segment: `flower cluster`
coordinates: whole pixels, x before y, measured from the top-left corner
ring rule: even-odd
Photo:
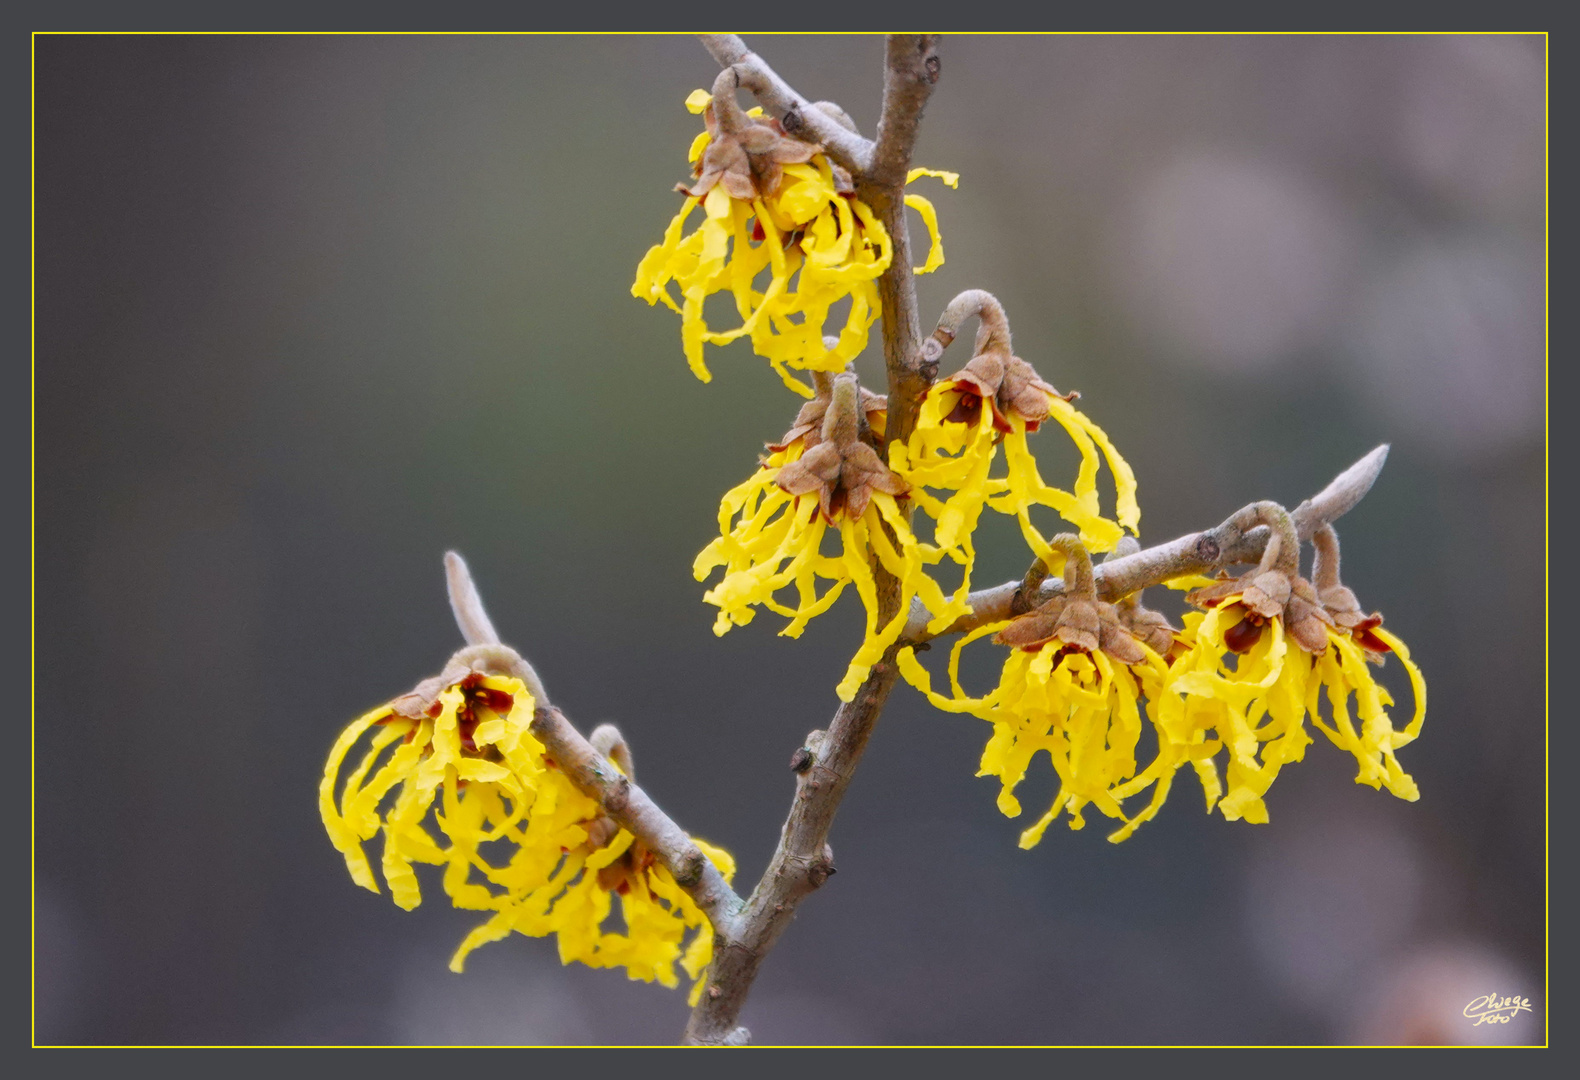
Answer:
[[[658,243],[641,259],[631,293],[653,305],[661,302],[682,316],[682,347],[693,373],[705,383],[712,378],[703,356],[704,344],[721,345],[745,337],[794,391],[809,398],[813,391],[788,369],[839,372],[866,347],[870,327],[881,313],[875,280],[890,266],[893,250],[887,230],[868,205],[856,196],[852,178],[814,145],[789,137],[777,121],[763,118],[760,107],[743,113],[734,99],[734,72],[724,71],[711,94],[697,90],[687,100],[688,109],[704,114],[706,129],[690,146],[696,181],[677,189],[688,197]],[[730,292],[741,323],[730,329],[712,330],[703,317],[708,295]],[[929,272],[944,262],[932,205],[920,196],[906,196],[934,232],[933,248],[920,272]],[[837,302],[850,301],[843,325],[825,341],[825,327]],[[811,106],[848,125],[844,112],[827,102]],[[956,175],[917,168],[910,179],[932,174],[954,187]],[[688,233],[687,223],[699,207],[702,221]]]
[[[1120,554],[1135,543],[1140,517],[1135,474],[1104,431],[1013,350],[1008,318],[997,298],[978,289],[956,295],[910,365],[929,381],[965,322],[978,320],[972,356],[956,373],[932,381],[898,428],[884,398],[860,388],[848,364],[866,344],[868,326],[881,315],[876,283],[889,269],[894,245],[848,175],[815,144],[795,139],[760,110],[740,111],[734,70],[725,70],[710,93],[696,91],[687,103],[707,124],[690,149],[695,183],[678,187],[689,200],[639,267],[633,294],[681,313],[685,356],[704,381],[703,346],[747,337],[789,385],[811,399],[750,477],[724,495],[718,533],[693,563],[699,582],[723,574],[703,595],[717,609],[716,634],[751,621],[760,606],[789,619],[781,634],[795,638],[853,584],[867,612],[866,634],[836,691],[847,702],[910,624],[925,638],[971,623],[977,530],[986,511],[1012,516],[1035,560],[1014,617],[968,631],[950,654],[947,691],[938,693],[910,645],[895,653],[900,672],[942,710],[973,714],[994,725],[978,773],[999,778],[1003,813],[1020,814],[1016,792],[1038,752],[1046,751],[1060,782],[1052,806],[1020,839],[1032,847],[1061,812],[1079,829],[1088,805],[1121,824],[1110,839],[1122,840],[1161,809],[1178,770],[1189,762],[1212,808],[1231,820],[1267,821],[1266,792],[1285,764],[1299,760],[1312,740],[1306,720],[1357,760],[1359,781],[1414,800],[1418,792],[1395,753],[1418,735],[1424,715],[1425,684],[1403,645],[1338,582],[1337,539],[1328,525],[1317,530],[1314,583],[1299,575],[1299,540],[1288,515],[1273,503],[1250,508],[1271,531],[1259,568],[1239,578],[1176,578],[1195,608],[1179,629],[1141,603],[1140,593],[1100,597],[1090,553]],[[963,647],[988,635],[1007,650],[996,688],[977,698],[963,690],[957,673]],[[1050,422],[1068,434],[1081,458],[1067,489],[1044,480],[1029,437]],[[1369,671],[1392,653],[1406,670],[1415,698],[1414,717],[1400,730],[1389,717],[1392,698]],[[701,316],[707,296],[730,290],[742,322],[732,330],[710,330]],[[943,264],[936,212],[925,200],[905,196],[927,224],[932,248],[921,274]],[[832,302],[849,299],[848,318],[837,334],[822,335]],[[1048,540],[1036,519],[1051,512],[1076,529]],[[845,112],[826,102],[809,107],[853,131]],[[1062,569],[1059,591],[1045,598],[1032,587]],[[956,175],[914,168],[906,181],[933,174],[956,186]],[[952,589],[939,583],[944,563],[959,567]],[[688,215],[700,205],[704,224],[685,234]],[[1098,477],[1111,475],[1112,503],[1106,506]],[[1151,790],[1147,805],[1127,811],[1124,803]],[[810,388],[789,369],[812,372]]]
[[[960,372],[934,386],[921,403],[919,422],[905,440],[886,440],[887,402],[860,387],[845,367],[867,344],[867,328],[881,314],[875,280],[889,268],[893,248],[882,223],[859,197],[850,177],[815,145],[794,139],[758,109],[743,113],[734,99],[734,72],[724,71],[710,94],[697,90],[686,104],[704,115],[706,130],[691,145],[694,183],[678,186],[688,201],[639,266],[632,294],[681,313],[683,349],[696,375],[707,380],[702,347],[746,337],[793,389],[812,398],[746,481],[725,493],[719,509],[719,534],[694,560],[697,580],[724,572],[703,598],[717,607],[716,634],[749,622],[761,606],[788,618],[783,634],[795,638],[851,584],[868,612],[866,635],[835,692],[848,702],[884,651],[897,641],[917,600],[940,628],[965,612],[975,554],[971,537],[984,507],[1014,516],[1035,551],[1049,550],[1031,517],[1032,507],[1049,507],[1077,526],[1090,548],[1106,551],[1139,522],[1133,474],[1104,433],[1012,351],[1003,309],[988,293],[968,292],[952,303],[928,345],[940,354],[969,316],[981,320],[975,354]],[[1070,434],[1083,458],[1071,492],[1044,483],[1026,439],[1050,418]],[[701,314],[707,296],[728,289],[735,299],[741,325],[728,330],[710,330]],[[906,194],[932,234],[928,260],[914,272],[928,273],[944,263],[935,210],[927,199]],[[1104,516],[1098,501],[1097,475],[1104,459],[1115,477],[1117,521]],[[948,559],[963,567],[957,587],[947,596],[929,569]],[[822,333],[833,302],[849,299],[848,318],[837,334]],[[933,519],[933,541],[920,541],[912,529],[912,502]],[[878,572],[898,583],[898,602],[881,612]],[[932,175],[955,187],[957,174],[917,167],[906,181]],[[827,102],[811,106],[849,127],[844,111]],[[697,206],[706,211],[703,223],[687,234],[685,225]],[[792,368],[812,373],[810,388],[789,373]],[[1002,444],[1004,474],[992,474]]]
[[[1297,572],[1298,544],[1281,510],[1261,505],[1274,526],[1261,564],[1255,571],[1193,591],[1187,598],[1206,612],[1188,614],[1180,638],[1186,649],[1175,665],[1158,717],[1169,747],[1193,761],[1211,809],[1214,803],[1228,820],[1267,821],[1264,795],[1284,764],[1301,759],[1311,739],[1303,727],[1306,716],[1338,747],[1352,754],[1359,765],[1356,780],[1413,802],[1419,795],[1416,785],[1398,764],[1394,751],[1417,738],[1424,718],[1426,686],[1402,641],[1380,627],[1380,615],[1355,619],[1358,606],[1351,591],[1337,584],[1337,538],[1330,525],[1321,530],[1314,577],[1332,579],[1332,586],[1321,593]],[[1380,665],[1391,652],[1407,672],[1415,699],[1414,714],[1403,730],[1395,730],[1386,710],[1394,700],[1372,677],[1367,660]],[[1214,757],[1220,748],[1227,754],[1227,792],[1218,778]],[[1327,722],[1321,718],[1319,696],[1325,694],[1330,709]],[[1350,714],[1350,697],[1362,726],[1358,732]]]
[[[1353,593],[1337,582],[1337,535],[1326,525],[1316,535],[1318,588],[1297,573],[1298,541],[1288,515],[1273,503],[1250,508],[1271,530],[1260,566],[1240,578],[1225,578],[1190,592],[1188,600],[1205,611],[1189,614],[1178,632],[1132,595],[1116,606],[1099,600],[1089,559],[1077,537],[1065,534],[1050,543],[1067,558],[1060,591],[1029,614],[980,627],[957,643],[949,661],[950,695],[936,693],[912,649],[900,652],[900,671],[939,708],[976,715],[994,725],[977,774],[1000,778],[1000,811],[1016,817],[1021,809],[1013,793],[1037,751],[1047,750],[1060,784],[1050,810],[1021,836],[1021,847],[1033,847],[1062,810],[1073,830],[1084,826],[1083,808],[1089,804],[1121,824],[1109,839],[1121,842],[1162,807],[1177,771],[1188,762],[1200,779],[1209,812],[1215,807],[1229,820],[1268,821],[1264,795],[1285,764],[1300,760],[1311,741],[1306,719],[1359,763],[1356,780],[1413,802],[1419,793],[1393,753],[1417,737],[1424,719],[1425,685],[1402,642],[1380,627],[1380,615],[1363,615]],[[990,633],[1009,648],[997,688],[979,699],[966,694],[958,680],[959,653],[966,644]],[[1394,701],[1368,670],[1391,652],[1408,673],[1415,699],[1414,715],[1402,730],[1395,728],[1387,710]],[[1153,761],[1138,768],[1143,712],[1152,730]],[[1127,812],[1122,803],[1152,788],[1152,798],[1139,810]]]
[[[1186,577],[1184,568],[1213,568],[1226,548],[1197,537],[1195,561],[1159,567],[1163,555],[1139,553],[1137,479],[1106,433],[1015,351],[1003,305],[981,289],[956,295],[919,351],[910,349],[914,307],[899,284],[944,265],[936,209],[882,168],[853,177],[818,144],[794,137],[781,122],[737,104],[738,74],[732,66],[685,101],[706,127],[691,144],[681,207],[639,264],[631,294],[680,315],[682,352],[695,376],[711,381],[704,348],[742,340],[805,400],[791,426],[719,504],[718,532],[692,564],[720,636],[766,609],[788,619],[780,634],[795,638],[852,586],[866,612],[865,633],[835,691],[848,704],[865,685],[883,692],[898,673],[941,710],[975,716],[992,726],[977,773],[998,780],[1000,812],[1020,816],[1019,789],[1044,751],[1058,780],[1050,805],[1018,841],[1034,848],[1061,814],[1081,830],[1088,807],[1119,824],[1108,839],[1121,842],[1161,809],[1180,770],[1190,764],[1212,809],[1230,820],[1268,821],[1267,791],[1314,740],[1306,721],[1358,763],[1357,781],[1413,801],[1419,792],[1395,754],[1421,732],[1426,686],[1404,645],[1339,580],[1338,540],[1330,525],[1303,523],[1316,552],[1310,581],[1299,574],[1301,534],[1282,506],[1258,502],[1225,522],[1240,553],[1252,549],[1252,529],[1265,528],[1259,566],[1239,577]],[[357,885],[381,891],[363,845],[382,833],[381,875],[398,907],[413,909],[422,899],[416,864],[441,867],[440,884],[454,907],[490,913],[461,943],[449,966],[459,973],[472,950],[513,933],[556,938],[560,957],[674,987],[684,970],[697,1003],[713,956],[716,917],[732,958],[758,938],[738,930],[731,855],[700,840],[676,855],[682,832],[633,810],[631,753],[611,726],[593,732],[592,753],[541,698],[541,685],[518,655],[504,660],[462,566],[451,597],[467,640],[492,643],[458,653],[441,674],[351,723],[332,747],[318,792],[322,822]],[[972,597],[977,531],[987,511],[1013,517],[1034,561],[1005,616],[984,622],[996,601]],[[885,345],[894,403],[862,387],[853,367],[882,311],[879,284],[907,310]],[[1045,481],[1030,440],[1045,425],[1063,430],[1081,459],[1068,488]],[[1004,650],[996,687],[977,697],[960,679],[963,649],[987,636]],[[922,266],[895,265],[895,237],[899,200],[919,213],[931,240]],[[1371,673],[1392,655],[1406,671],[1415,699],[1412,719],[1395,728],[1392,697]],[[1147,582],[1186,590],[1193,610],[1178,628],[1140,601]],[[941,692],[915,653],[926,638],[961,629]],[[942,355],[970,319],[978,320],[972,355],[958,371],[936,379]],[[818,101],[812,129],[834,138],[855,127],[838,105]],[[733,299],[737,323],[710,326],[704,308],[717,293]],[[957,174],[914,167],[905,185],[928,175],[956,188]],[[1043,535],[1052,515],[1074,530]],[[1093,552],[1120,560],[1094,569]],[[611,789],[605,763],[625,778]]]
[[[1074,829],[1083,826],[1082,808],[1091,803],[1110,817],[1123,817],[1114,789],[1135,774],[1137,750],[1142,734],[1139,704],[1143,694],[1154,695],[1168,672],[1164,661],[1125,625],[1116,606],[1097,600],[1089,555],[1075,534],[1061,534],[1048,545],[1065,556],[1063,591],[1023,618],[986,625],[962,637],[950,655],[949,674],[952,697],[933,692],[929,675],[908,648],[899,654],[900,672],[938,707],[950,712],[967,712],[989,721],[995,729],[984,751],[978,775],[992,775],[1000,779],[999,809],[1007,816],[1018,816],[1022,810],[1014,794],[1037,752],[1047,751],[1060,780],[1060,789],[1049,811],[1021,837],[1021,846],[1032,847],[1061,810],[1068,810]],[[963,646],[992,632],[997,643],[1010,646],[997,688],[981,698],[970,698],[960,686],[958,667]]]
[[[495,913],[467,936],[450,963],[458,973],[471,950],[516,931],[533,937],[556,935],[562,962],[624,968],[631,978],[677,986],[676,961],[695,980],[712,960],[712,925],[662,865],[565,777],[530,730],[536,702],[521,682],[453,661],[444,672],[409,693],[363,715],[342,732],[326,762],[319,794],[320,817],[357,885],[380,891],[362,844],[383,833],[381,873],[397,906],[410,910],[422,901],[413,862],[443,867],[441,886],[455,907]],[[728,852],[693,839],[728,879],[735,869]],[[368,736],[365,750],[351,771],[341,776],[348,754]],[[617,896],[624,930],[605,928]]]

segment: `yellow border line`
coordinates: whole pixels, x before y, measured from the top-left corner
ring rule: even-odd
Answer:
[[[36,1045],[36,770],[36,332],[36,35],[30,39],[30,991],[30,1041]]]
[[[473,31],[72,31],[34,31],[30,36],[30,667],[30,1037],[32,1048],[87,1049],[256,1049],[535,1048],[556,1049],[607,1048],[613,1044],[167,1044],[38,1044],[36,1038],[36,331],[36,43],[39,36],[226,36],[690,36],[689,32]],[[1439,1047],[1445,1049],[1497,1049],[1548,1048],[1550,1041],[1550,380],[1550,34],[1545,31],[1131,31],[971,32],[949,36],[1212,36],[1541,36],[1544,42],[1544,1034],[1544,1043],[1473,1047]],[[1315,1049],[1428,1048],[1390,1044],[858,1044],[814,1048],[800,1044],[763,1044],[757,1048],[1036,1049],[1061,1048],[1104,1049]],[[877,32],[757,32],[752,36],[879,36]],[[623,1044],[628,1048],[684,1049],[668,1044]]]

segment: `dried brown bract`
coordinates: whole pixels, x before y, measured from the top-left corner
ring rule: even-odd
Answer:
[[[1121,622],[1132,635],[1164,659],[1171,661],[1185,649],[1177,637],[1177,630],[1161,612],[1147,608],[1128,597],[1115,604]]]
[[[1340,560],[1338,535],[1332,526],[1325,524],[1312,535],[1315,554],[1312,577],[1315,590],[1321,604],[1337,626],[1350,632],[1353,640],[1362,647],[1368,661],[1378,664],[1383,663],[1383,655],[1392,648],[1372,631],[1384,621],[1380,612],[1366,613],[1359,603],[1355,593],[1341,583],[1339,574]]]
[[[778,121],[753,119],[740,109],[734,97],[739,81],[733,69],[725,68],[715,82],[711,100],[704,111],[704,118],[711,140],[694,167],[695,181],[691,186],[677,185],[677,190],[694,197],[701,197],[719,183],[732,198],[750,200],[775,193],[782,181],[784,164],[807,162],[822,149],[818,144],[803,142],[786,135]]]
[[[440,709],[439,696],[447,687],[460,686],[469,696],[495,693],[476,689],[485,675],[513,671],[513,665],[521,662],[514,651],[499,645],[474,645],[461,650],[449,659],[440,674],[421,681],[410,692],[393,700],[389,707],[393,713],[413,720],[436,715]]]
[[[909,485],[887,467],[874,448],[861,440],[858,414],[859,388],[854,374],[842,373],[832,380],[830,398],[824,409],[819,442],[796,460],[781,467],[775,481],[792,496],[818,492],[822,514],[830,522],[843,510],[853,519],[862,516],[875,490],[899,497],[909,492]]]
[[[1053,640],[1086,652],[1101,650],[1122,663],[1132,664],[1144,661],[1145,655],[1136,638],[1122,622],[1115,605],[1093,599],[1057,595],[1032,612],[1013,621],[994,637],[995,643],[1033,650]]]
[[[1051,546],[1066,553],[1066,563],[1062,594],[1056,595],[1029,613],[1014,620],[994,637],[995,643],[1034,651],[1052,640],[1072,649],[1088,652],[1103,651],[1115,660],[1128,665],[1145,661],[1145,653],[1136,638],[1122,622],[1117,606],[1097,599],[1089,555],[1075,534],[1062,534],[1049,541]]]
[[[1288,635],[1306,652],[1321,653],[1328,645],[1328,630],[1335,625],[1332,617],[1324,609],[1312,584],[1298,575],[1298,541],[1288,514],[1274,503],[1256,503],[1254,509],[1261,522],[1272,528],[1260,565],[1238,579],[1225,576],[1215,584],[1190,592],[1186,601],[1202,608],[1215,608],[1226,601],[1243,609],[1241,622],[1225,632],[1225,642],[1235,652],[1246,652],[1259,640],[1268,619],[1280,618]]]
[[[950,302],[931,338],[923,346],[923,361],[935,360],[953,340],[961,324],[974,314],[980,320],[972,357],[962,370],[939,381],[961,390],[961,398],[947,420],[975,423],[984,400],[991,405],[996,429],[1010,431],[1009,417],[1020,417],[1032,432],[1049,416],[1048,394],[1065,398],[1066,402],[1080,397],[1078,393],[1060,394],[1055,387],[1041,379],[1032,365],[1012,353],[1010,331],[1002,305],[992,295],[981,290],[967,290]]]
[[[832,394],[832,380],[828,374],[814,371],[812,375],[817,396],[803,404],[793,424],[778,443],[767,444],[767,449],[776,452],[787,450],[798,440],[802,440],[803,448],[809,450],[823,441],[822,428]],[[887,397],[860,387],[859,391],[860,411],[860,438],[876,449],[880,444],[880,437],[887,410]]]

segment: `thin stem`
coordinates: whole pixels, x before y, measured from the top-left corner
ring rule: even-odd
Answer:
[[[1270,501],[1261,501],[1247,505],[1234,515],[1225,524],[1231,524],[1245,534],[1257,525],[1266,525],[1270,531],[1258,569],[1263,572],[1274,570],[1292,576],[1297,574],[1300,542],[1291,516],[1280,504]]]
[[[830,393],[830,401],[825,413],[821,435],[825,441],[842,448],[848,447],[856,441],[860,425],[859,392],[856,377],[847,371],[833,377]]]
[[[1141,550],[1141,546],[1138,537],[1126,534],[1104,557],[1103,563],[1107,563],[1129,555],[1135,554]],[[1134,610],[1139,604],[1142,590],[1137,590],[1122,597],[1115,601],[1116,606],[1122,610]]]
[[[1050,573],[1050,569],[1040,556],[1035,558],[1025,574],[1011,601],[1010,613],[1017,616],[1028,613],[1033,607],[1033,599],[1038,597],[1040,589]]]
[[[887,39],[883,105],[870,167],[865,171],[875,183],[896,187],[904,186],[925,105],[940,75],[941,63],[936,51],[939,35],[913,34],[890,34]]]
[[[1094,570],[1089,552],[1081,542],[1079,536],[1073,533],[1062,533],[1048,541],[1050,548],[1064,553],[1066,560],[1063,576],[1062,592],[1068,596],[1095,600]]]
[[[692,1013],[685,1036],[688,1043],[711,1045],[746,1042],[750,1033],[738,1025],[739,1014],[764,959],[791,922],[797,904],[835,873],[833,853],[827,841],[834,817],[899,672],[893,658],[898,647],[890,648],[849,703],[840,705],[826,733],[813,731],[805,742],[813,761],[797,772],[795,796],[778,845],[768,867],[745,906],[729,939],[716,944],[708,987]]]
[[[1325,524],[1313,532],[1312,540],[1315,551],[1312,573],[1312,583],[1319,593],[1337,587],[1341,584],[1340,573],[1340,552],[1338,535],[1331,525]]]
[[[938,77],[937,35],[890,35],[887,42],[884,97],[871,169],[858,178],[858,195],[873,209],[889,233],[893,247],[891,264],[878,280],[882,314],[883,347],[888,381],[888,408],[884,451],[891,442],[906,442],[915,426],[921,401],[932,381],[923,364],[920,324],[903,191],[924,106]]]
[[[634,763],[629,745],[616,725],[605,722],[593,730],[588,739],[590,745],[609,760],[627,777],[634,780]]]
[[[821,144],[831,159],[855,175],[864,173],[872,161],[873,143],[847,128],[794,90],[735,35],[699,35],[702,44],[722,67],[735,67],[741,86],[751,91],[760,103],[777,117],[789,135]]]
[[[600,803],[607,815],[645,844],[710,919],[717,935],[727,936],[742,902],[683,829],[670,819],[631,779],[629,750],[613,725],[605,725],[594,734],[607,744],[614,761],[627,771],[623,774],[610,767],[604,752],[583,737],[548,700],[532,664],[496,640],[472,644],[455,654],[449,664],[518,677],[533,695],[537,705],[530,729],[565,775],[584,794]],[[462,558],[451,551],[445,560],[452,605],[456,610],[458,623],[482,615],[481,599]],[[618,760],[621,749],[626,760]]]
[[[1117,558],[1109,558],[1093,569],[1098,597],[1111,603],[1139,590],[1191,574],[1209,573],[1234,564],[1255,564],[1264,557],[1270,531],[1264,524],[1248,528],[1236,522],[1243,509],[1213,529],[1185,535],[1169,542]],[[1383,444],[1334,479],[1321,493],[1304,502],[1289,516],[1298,539],[1310,539],[1318,528],[1352,510],[1371,488],[1386,461],[1388,447]],[[927,632],[930,614],[916,604],[901,641],[919,643],[944,634],[967,631],[988,623],[1012,617],[1015,598],[1022,582],[1014,581],[970,594],[968,601],[972,611],[936,635]],[[1033,608],[1063,588],[1060,580],[1052,577],[1042,584],[1038,596],[1026,598]]]
[[[1296,526],[1297,534],[1302,541],[1309,540],[1320,525],[1337,520],[1355,506],[1371,488],[1387,459],[1389,446],[1383,443],[1338,476],[1321,492],[1300,504],[1291,514]]]
[[[738,72],[731,68],[725,68],[717,75],[711,91],[711,101],[714,119],[721,133],[739,136],[751,123],[739,106],[735,93],[740,81]]]
[[[692,841],[689,835],[662,811],[629,777],[611,768],[608,759],[576,730],[558,709],[551,706],[539,706],[531,724],[531,732],[545,747],[550,757],[576,788],[597,802],[616,823],[642,841],[711,921],[717,937],[729,937],[742,902],[713,864]]]
[[[979,328],[974,345],[974,353],[993,351],[1011,352],[1011,334],[1005,310],[997,298],[984,290],[974,289],[961,292],[947,305],[927,343],[923,347],[928,359],[936,361],[958,334],[962,325],[971,317],[978,317]]]

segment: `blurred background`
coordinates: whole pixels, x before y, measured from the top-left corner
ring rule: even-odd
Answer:
[[[676,317],[628,295],[637,262],[676,210],[696,119],[681,105],[717,68],[685,37],[42,37],[36,39],[37,281],[36,1041],[78,1043],[672,1043],[686,1020],[684,993],[558,962],[553,942],[517,936],[481,950],[458,977],[444,965],[477,916],[429,899],[412,914],[352,885],[319,822],[314,798],[325,752],[345,722],[437,671],[460,640],[447,612],[440,558],[452,546],[468,557],[494,619],[584,731],[613,719],[627,732],[643,784],[684,827],[735,852],[748,889],[766,863],[791,797],[790,752],[828,720],[862,614],[847,601],[789,642],[771,614],[718,640],[690,563],[715,530],[716,504],[799,407],[744,342],[711,352],[711,386],[686,372]],[[1203,528],[1258,497],[1294,505],[1381,441],[1394,449],[1374,492],[1342,523],[1346,581],[1412,647],[1432,690],[1424,736],[1400,754],[1424,793],[1413,805],[1353,783],[1353,760],[1321,739],[1271,789],[1267,826],[1210,818],[1185,777],[1158,818],[1116,847],[1102,818],[1022,852],[1015,839],[1054,791],[1045,759],[1020,789],[1029,818],[999,816],[995,781],[973,777],[988,727],[934,710],[903,684],[894,694],[832,833],[840,875],[806,904],[766,966],[742,1018],[761,1043],[1257,1043],[1542,1041],[1544,966],[1543,552],[1544,284],[1544,41],[1539,37],[980,37],[947,37],[916,163],[961,172],[958,192],[920,182],[940,210],[948,265],[918,282],[926,327],[957,290],[987,287],[1007,304],[1018,351],[1107,430],[1138,473],[1145,541]],[[881,86],[879,38],[748,38],[805,95],[839,101],[871,135]],[[980,582],[1018,577],[1028,558],[1013,529],[985,530]],[[1484,993],[1532,999],[1513,1024],[1472,1026],[1461,1009]],[[1074,456],[1047,435],[1050,480]]]

